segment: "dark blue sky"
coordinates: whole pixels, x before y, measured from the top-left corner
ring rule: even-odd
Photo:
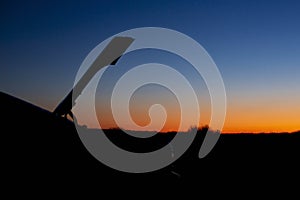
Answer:
[[[151,26],[170,28],[185,33],[200,43],[208,52],[216,63],[223,77],[228,96],[229,104],[245,104],[257,101],[257,103],[276,99],[280,102],[284,101],[283,97],[295,107],[300,108],[296,103],[300,97],[300,2],[295,0],[269,1],[230,1],[199,0],[195,1],[34,1],[1,1],[0,12],[1,31],[0,36],[0,90],[4,91],[32,102],[51,110],[69,90],[72,86],[77,71],[82,61],[97,44],[114,34],[133,28]],[[258,97],[263,98],[260,102]]]

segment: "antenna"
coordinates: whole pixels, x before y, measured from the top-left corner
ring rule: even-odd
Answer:
[[[77,83],[68,94],[58,105],[53,112],[57,116],[62,116],[67,117],[68,114],[73,119],[74,119],[73,115],[71,111],[75,104],[76,104],[76,100],[80,95],[84,89],[97,72],[104,67],[110,65],[115,65],[120,58],[135,39],[128,37],[114,37],[99,55],[80,79]]]

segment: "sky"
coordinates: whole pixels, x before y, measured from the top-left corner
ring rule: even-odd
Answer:
[[[269,132],[292,131],[300,129],[300,23],[300,2],[288,0],[276,1],[246,1],[216,0],[176,1],[75,1],[0,1],[0,21],[1,25],[0,42],[0,90],[13,95],[49,110],[53,110],[56,106],[72,87],[78,70],[83,60],[95,46],[110,36],[129,29],[141,27],[163,27],[179,31],[191,37],[203,46],[213,59],[219,69],[224,81],[227,97],[227,113],[223,132]],[[167,89],[156,85],[141,87],[132,98],[130,106],[132,116],[135,122],[143,126],[150,122],[147,111],[152,104],[161,103],[170,114],[163,129],[168,130],[176,129],[179,119],[178,102]],[[210,117],[209,100],[208,95],[201,77],[195,77],[190,69],[184,61],[177,59],[172,55],[151,51],[143,51],[128,55],[119,63],[128,63],[123,65],[124,71],[129,69],[132,62],[155,60],[173,65],[188,77],[197,92],[203,116],[198,125],[208,124]],[[98,87],[97,104],[99,121],[108,127],[114,125],[106,108],[109,90]],[[106,77],[118,78],[117,72],[108,72]],[[101,84],[112,85],[109,78]]]

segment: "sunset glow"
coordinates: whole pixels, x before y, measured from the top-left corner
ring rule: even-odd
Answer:
[[[139,27],[163,27],[184,33],[203,46],[218,68],[225,86],[227,99],[227,113],[222,133],[294,132],[300,129],[300,36],[299,16],[300,4],[296,1],[277,1],[273,2],[263,1],[174,1],[136,2],[134,6],[126,2],[100,1],[84,5],[48,1],[50,2],[21,3],[16,7],[14,3],[6,2],[1,7],[2,31],[0,37],[0,58],[1,62],[0,75],[1,91],[29,102],[52,112],[59,103],[73,87],[77,71],[88,54],[100,43],[109,37],[126,30]],[[172,92],[155,86],[138,89],[130,101],[130,113],[133,120],[142,129],[152,121],[149,110],[154,105],[161,105],[153,115],[154,125],[148,129],[162,131],[177,131],[182,120],[184,132],[188,127],[209,125],[212,115],[210,97],[204,80],[195,71],[187,60],[168,52],[148,49],[134,51],[121,57],[117,64],[107,70],[97,89],[95,110],[102,128],[113,128],[117,126],[111,112],[111,90],[122,75],[135,66],[148,63],[158,63],[167,65],[180,72],[192,85],[198,100],[200,111],[200,118],[189,117],[181,119],[181,112],[178,101]],[[91,114],[83,110],[80,114],[85,120],[81,123],[91,128],[99,128],[98,121],[93,120]],[[186,91],[177,80],[165,74],[166,79],[175,84],[182,93]],[[188,55],[199,61],[199,55],[191,51]],[[123,129],[138,129],[131,124],[125,124]],[[167,119],[162,129],[164,111],[161,107],[165,109]],[[179,49],[178,41],[173,41],[174,46]],[[191,97],[184,95],[184,99],[189,101]],[[190,107],[190,112],[193,117],[194,108]],[[137,79],[146,78],[137,75]],[[126,116],[121,111],[120,116]],[[119,98],[120,103],[125,99]]]

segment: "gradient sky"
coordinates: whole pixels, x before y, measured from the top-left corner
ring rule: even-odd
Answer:
[[[215,61],[223,77],[226,89],[228,101],[226,121],[223,132],[295,131],[300,129],[300,4],[298,0],[292,1],[287,0],[277,1],[230,1],[199,0],[195,1],[108,1],[46,1],[1,1],[0,12],[1,31],[0,36],[0,90],[31,102],[52,111],[59,101],[65,96],[72,86],[78,69],[82,61],[93,48],[102,41],[114,34],[133,28],[151,26],[170,28],[186,34],[198,41],[207,51]],[[164,93],[165,97],[157,100],[163,103],[172,95],[160,88],[143,88],[133,99],[133,109],[146,99],[147,94],[159,94]],[[137,123],[145,125],[148,117],[140,117],[141,108],[134,111]],[[184,71],[190,78],[196,86],[198,80],[194,79],[189,71]],[[151,104],[158,95],[155,96],[144,104]],[[205,124],[210,117],[205,117],[201,124]],[[204,108],[204,112],[209,116],[209,109]],[[202,98],[201,91],[198,98]],[[138,121],[145,118],[146,121]]]

